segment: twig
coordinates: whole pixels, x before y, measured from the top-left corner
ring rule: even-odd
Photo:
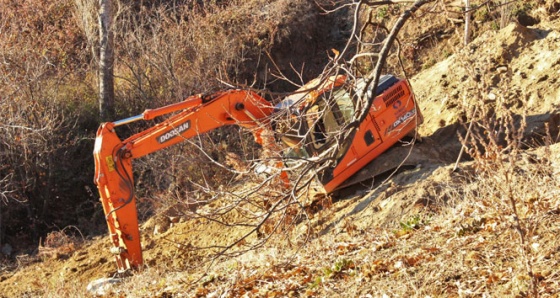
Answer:
[[[464,144],[462,144],[461,149],[458,156],[454,166],[453,171],[454,172],[457,170],[459,162],[461,159],[463,154],[466,147],[466,145]],[[467,141],[470,135],[470,133],[472,129],[473,123],[476,121],[471,121],[467,130],[465,137],[465,141]],[[474,111],[473,114],[475,116],[478,110],[478,106],[476,106]]]

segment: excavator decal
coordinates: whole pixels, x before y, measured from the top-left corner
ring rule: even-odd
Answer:
[[[106,156],[106,160],[108,171],[111,172],[115,170],[115,164],[112,156]]]
[[[162,144],[168,141],[173,138],[174,138],[178,136],[190,128],[191,124],[190,120],[187,120],[187,121],[175,128],[157,137],[158,143]]]
[[[383,100],[387,108],[388,107],[391,105],[400,98],[403,98],[401,97],[405,96],[405,92],[402,87],[403,86],[398,86],[398,87],[383,97]]]
[[[407,120],[412,119],[416,114],[416,109],[414,109],[412,110],[407,112],[402,116],[401,116],[392,124],[388,127],[385,133],[385,135],[388,135],[398,127],[402,124],[406,122]]]

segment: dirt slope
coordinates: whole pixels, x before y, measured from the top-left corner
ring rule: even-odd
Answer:
[[[541,296],[552,297],[559,295],[560,245],[558,240],[560,197],[560,150],[558,130],[560,118],[560,19],[530,27],[513,24],[499,31],[488,31],[476,39],[470,46],[414,76],[411,81],[426,120],[418,132],[424,137],[423,148],[431,148],[440,155],[440,163],[427,163],[394,176],[386,183],[372,190],[348,191],[329,208],[320,212],[309,225],[296,228],[294,242],[272,242],[262,249],[235,258],[216,260],[211,267],[196,265],[204,256],[186,251],[175,243],[188,237],[194,241],[221,243],[237,231],[221,231],[210,224],[201,229],[201,223],[181,219],[166,231],[155,234],[155,218],[142,227],[148,270],[111,289],[109,296],[138,297],[269,297],[292,296],[338,297],[473,296],[527,296],[533,284]],[[42,250],[40,256],[19,256],[19,269],[0,273],[0,297],[42,296],[57,297],[87,296],[84,286],[94,279],[111,276],[115,269],[105,238],[79,243],[65,240]],[[523,144],[535,148],[521,151],[516,166],[489,159],[496,175],[491,175],[480,165],[465,158],[456,173],[451,170],[461,147],[457,134],[465,135],[461,121],[468,118],[478,102],[499,114],[499,105],[503,104],[518,116],[528,116]],[[526,245],[520,242],[513,216],[506,201],[499,199],[500,185],[507,184],[499,177],[509,177],[519,190],[519,207],[531,235]],[[553,144],[545,147],[547,134],[552,138]],[[485,192],[490,184],[498,187]]]

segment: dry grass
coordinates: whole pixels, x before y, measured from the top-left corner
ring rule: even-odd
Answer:
[[[413,187],[436,189],[424,193],[431,205],[417,207],[415,215],[405,215],[402,219],[384,227],[367,226],[368,219],[361,216],[351,216],[330,233],[319,236],[321,225],[316,222],[311,228],[311,240],[289,246],[284,242],[271,242],[258,250],[235,257],[221,258],[211,267],[204,266],[204,259],[199,260],[186,271],[179,271],[163,258],[141,274],[136,275],[114,289],[115,293],[125,293],[132,296],[155,295],[173,295],[179,297],[203,297],[212,296],[237,297],[245,295],[252,297],[279,297],[290,295],[305,297],[344,296],[400,297],[531,296],[553,297],[558,294],[558,277],[560,265],[557,259],[559,223],[558,217],[560,181],[557,177],[560,161],[554,157],[560,152],[558,145],[520,152],[516,160],[491,158],[477,159],[463,164],[460,172],[452,173],[450,165]],[[401,200],[412,195],[409,190],[401,189],[387,199]],[[441,177],[441,172],[448,172],[448,178],[436,183],[435,176]],[[325,217],[333,210],[324,210]],[[539,161],[531,156],[541,156]],[[507,178],[513,183],[503,183]],[[295,229],[294,237],[301,229]]]

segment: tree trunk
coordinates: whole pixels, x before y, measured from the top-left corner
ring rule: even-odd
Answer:
[[[470,4],[470,0],[464,0],[465,6],[465,19],[464,38],[464,45],[468,45],[468,44],[470,41],[470,25],[471,13],[472,15]]]
[[[113,69],[114,59],[112,21],[112,0],[99,0],[99,23],[100,41],[99,74],[99,106],[100,116],[102,121],[113,121],[115,116],[114,99],[114,84]]]

